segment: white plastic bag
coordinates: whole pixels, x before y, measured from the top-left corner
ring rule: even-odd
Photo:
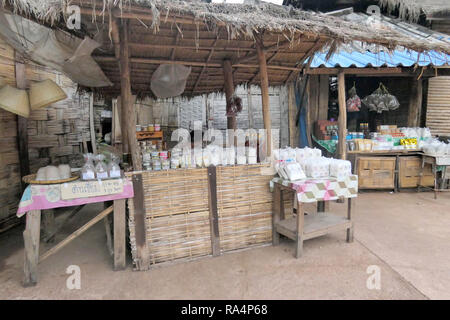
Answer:
[[[184,92],[186,84],[187,79],[191,71],[191,67],[186,67],[182,65],[170,64],[161,64],[156,70],[153,74],[151,80],[151,89],[155,96],[159,98],[166,98],[175,97],[180,95]]]

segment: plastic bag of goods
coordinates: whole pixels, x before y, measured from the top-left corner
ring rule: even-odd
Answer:
[[[84,180],[90,180],[95,179],[95,167],[93,162],[94,158],[94,155],[91,153],[86,153],[88,154],[84,154],[84,157],[85,163],[82,168],[81,173],[81,179]]]
[[[330,159],[329,159],[323,157],[319,158],[311,158],[306,160],[305,168],[305,172],[307,177],[315,178],[319,178],[328,177],[329,175]]]
[[[116,155],[112,153],[110,155],[110,161],[108,165],[108,170],[110,179],[111,178],[117,178],[121,177],[121,172],[119,164],[120,162],[120,158]],[[148,157],[148,162],[150,161],[150,157]]]
[[[360,111],[361,105],[361,101],[359,97],[356,92],[356,88],[355,85],[349,90],[348,94],[349,98],[346,102],[347,110],[349,112],[356,112]]]
[[[234,147],[227,147],[229,148],[225,148],[225,152],[227,157],[227,164],[230,165],[234,165],[236,161],[235,159],[236,159],[235,151]]]
[[[331,177],[342,178],[346,177],[350,175],[351,175],[351,162],[347,160],[336,159],[332,159],[330,162],[330,167],[329,171]]]
[[[223,148],[220,147],[216,145],[210,145],[212,146],[208,146],[210,151],[210,156],[211,164],[215,166],[217,166],[221,164],[222,158]]]
[[[254,147],[248,147],[247,152],[247,163],[250,164],[256,164],[257,162],[257,149]]]
[[[284,171],[287,175],[289,180],[293,181],[298,180],[304,179],[307,177],[306,176],[302,168],[299,163],[294,162],[292,163],[286,163],[284,167]]]
[[[296,161],[300,163],[301,162],[306,159],[306,153],[304,148],[297,148],[295,149],[296,153]]]
[[[96,165],[95,166],[96,175],[97,179],[107,179],[109,175],[108,176],[108,171],[107,167],[104,162],[105,158],[106,157],[102,154],[99,154],[95,156]]]
[[[245,147],[238,147],[236,150],[236,163],[239,165],[245,165],[247,163],[247,159],[245,151]]]
[[[205,167],[209,167],[211,164],[211,153],[209,149],[207,148],[206,147],[203,151],[202,156],[202,160],[204,168]]]
[[[59,175],[61,179],[67,179],[71,177],[71,169],[69,165],[65,164],[60,164],[58,167]]]

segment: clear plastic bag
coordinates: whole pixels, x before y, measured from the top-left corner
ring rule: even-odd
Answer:
[[[151,89],[155,96],[162,99],[166,98],[175,97],[180,95],[184,92],[187,80],[192,68],[181,65],[171,64],[161,64],[156,70],[153,74],[151,80]]]
[[[95,172],[94,159],[94,155],[91,153],[83,154],[85,163],[82,168],[81,173],[81,179],[84,180],[92,180],[96,178]]]
[[[107,167],[104,161],[105,159],[105,155],[101,154],[99,154],[95,156],[96,165],[95,166],[96,178],[99,179],[107,179],[109,176]]]
[[[116,155],[112,153],[111,152],[110,161],[108,167],[109,177],[112,178],[117,178],[121,177],[121,172],[119,164],[120,162],[120,158]]]

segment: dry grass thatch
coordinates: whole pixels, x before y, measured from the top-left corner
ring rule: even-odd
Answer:
[[[385,0],[379,0],[380,5],[387,8],[388,12],[392,12],[396,9],[398,9],[400,18],[407,20],[413,21],[417,21],[422,11],[426,14],[433,14],[437,13],[444,12],[450,13],[450,1],[446,0]]]
[[[336,17],[266,3],[259,5],[212,4],[196,1],[130,0],[57,0],[53,1],[33,0],[3,0],[3,4],[22,15],[31,16],[37,20],[59,26],[63,25],[65,8],[68,4],[80,6],[82,11],[82,33],[98,39],[104,45],[94,53],[97,61],[115,86],[101,90],[104,95],[117,95],[120,91],[120,75],[111,38],[110,22],[114,19],[120,23],[128,20],[132,92],[139,95],[151,95],[150,84],[151,75],[160,63],[177,63],[192,66],[184,96],[191,96],[223,90],[222,61],[227,58],[232,61],[235,84],[255,84],[259,82],[259,71],[255,46],[255,38],[260,38],[266,48],[269,80],[271,85],[280,85],[295,78],[301,70],[305,60],[326,45],[332,48],[337,48],[339,44],[357,40],[375,44],[390,51],[400,45],[421,52],[431,50],[450,53],[450,46],[443,42],[430,42],[400,34],[394,30],[376,29],[372,26],[352,23]]]

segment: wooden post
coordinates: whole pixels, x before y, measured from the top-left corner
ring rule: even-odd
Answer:
[[[28,149],[28,135],[27,131],[28,123],[27,118],[18,115],[17,126],[17,139],[19,152],[19,156],[20,176],[22,177],[30,174],[29,160]],[[20,62],[15,62],[15,69],[16,85],[18,89],[26,89],[27,86],[26,81],[26,75],[25,64]],[[24,191],[26,187],[26,183],[24,183],[21,178],[21,183],[22,191]],[[15,59],[21,59],[20,58],[15,52]]]
[[[125,269],[126,265],[126,224],[125,205],[126,201],[124,198],[119,200],[114,200],[113,208],[114,212],[113,218],[114,224],[114,270],[121,270]]]
[[[338,137],[339,135],[338,151],[340,159],[346,159],[346,153],[347,149],[346,144],[346,140],[347,128],[346,130],[347,122],[346,97],[345,96],[345,76],[343,72],[339,72],[338,75],[338,93],[339,111],[339,115],[338,122],[339,130]]]
[[[212,256],[220,256],[220,244],[219,223],[217,203],[217,193],[216,170],[216,166],[209,166],[207,170],[208,174],[208,191],[209,209],[210,231],[211,238]]]
[[[297,110],[295,98],[295,92],[294,83],[292,82],[288,84],[288,93],[289,115],[289,134],[290,146],[294,148],[295,147],[297,147],[297,143],[298,139],[297,134],[296,120]]]
[[[150,266],[150,253],[148,247],[147,238],[146,217],[144,199],[144,193],[142,179],[142,174],[134,174],[132,177],[133,184],[134,194],[133,202],[134,206],[134,216],[136,244],[136,257],[135,261],[137,270],[148,270]]]
[[[36,285],[37,281],[37,269],[39,258],[40,229],[41,212],[38,210],[34,210],[26,213],[26,228],[23,234],[25,251],[24,270],[24,283],[23,283],[25,287],[32,286]]]
[[[265,50],[263,47],[262,40],[257,38],[256,44],[257,54],[260,70],[260,82],[262,101],[262,108],[264,128],[266,131],[266,136],[267,156],[271,157],[272,147],[271,119],[269,104],[269,86],[267,68],[267,64],[265,54]]]
[[[119,24],[118,19],[111,18],[111,35],[114,47],[115,53],[115,57],[119,62],[119,68],[121,76],[124,68],[122,65],[121,54],[119,28]],[[120,106],[120,114],[118,111],[117,115],[119,116],[120,130],[121,137],[120,139],[122,146],[122,153],[128,153],[129,151],[127,135],[127,132],[125,124],[126,115],[124,112],[122,95],[118,97],[118,101],[116,107]],[[126,83],[122,81],[122,77],[121,77],[121,95],[126,89]]]
[[[227,107],[231,101],[231,100],[235,90],[232,69],[232,65],[230,60],[226,58],[223,62],[224,83],[224,87],[227,104]],[[236,116],[228,116],[227,119],[227,129],[236,129]]]
[[[319,87],[318,108],[318,120],[326,120],[328,119],[328,115],[329,93],[329,76],[327,75],[320,75],[319,78]]]
[[[129,20],[123,20],[120,30],[120,62],[121,84],[121,90],[122,126],[122,140],[128,142],[128,147],[131,154],[134,170],[138,171],[142,170],[142,162],[140,157],[136,135],[136,123],[134,103],[131,93],[130,71],[129,58],[128,33],[128,28]]]
[[[422,105],[422,79],[416,80],[414,77],[410,80],[412,81],[411,86],[411,90],[409,103],[408,126],[411,127],[416,127],[420,126],[421,113]]]

